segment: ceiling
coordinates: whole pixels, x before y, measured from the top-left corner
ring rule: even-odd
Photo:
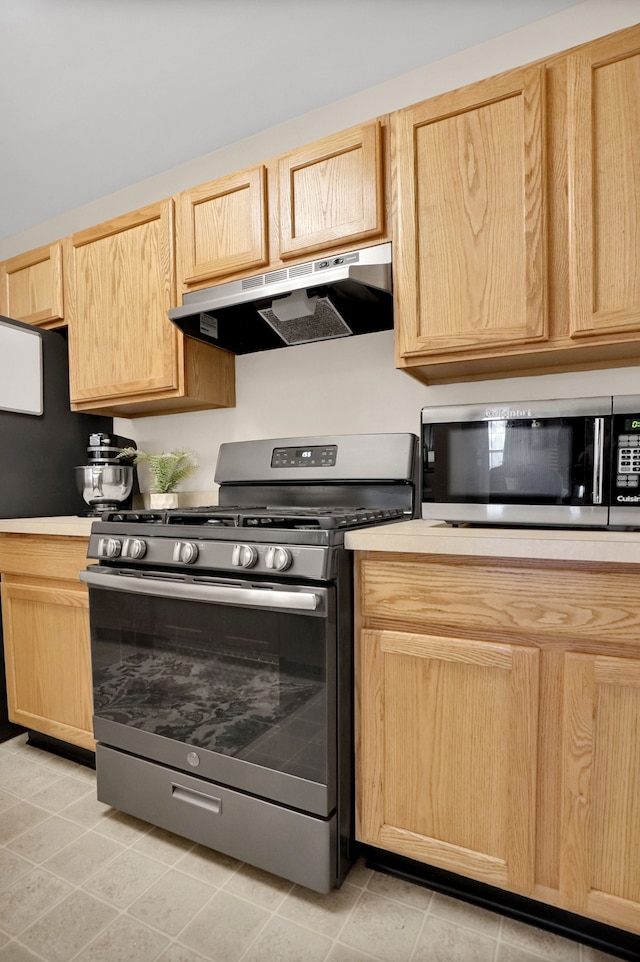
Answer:
[[[2,0],[0,7],[0,127],[4,149],[0,153],[0,238],[7,237],[82,205],[263,130],[573,5],[577,0],[265,0]]]

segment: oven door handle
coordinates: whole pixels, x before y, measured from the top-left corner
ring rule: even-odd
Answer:
[[[293,591],[242,587],[179,581],[120,575],[100,569],[93,571],[93,566],[80,572],[80,580],[85,582],[91,587],[103,588],[164,598],[191,600],[215,604],[227,604],[248,607],[274,608],[288,610],[317,610],[323,600],[317,593],[306,591]]]

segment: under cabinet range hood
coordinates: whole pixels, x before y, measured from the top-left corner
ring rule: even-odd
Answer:
[[[184,294],[182,306],[168,311],[169,318],[185,335],[237,354],[246,354],[328,339],[393,329],[393,316],[391,270],[391,243],[323,257],[313,261]]]

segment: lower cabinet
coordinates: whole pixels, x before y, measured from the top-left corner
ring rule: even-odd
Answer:
[[[636,933],[640,933],[640,751],[640,611],[635,601],[638,567],[364,552],[356,553],[358,616],[356,651],[356,835],[361,842]]]
[[[92,721],[92,696],[87,589],[78,579],[78,574],[86,565],[87,538],[4,534],[0,538],[0,565],[2,610],[9,717],[14,723],[89,750],[95,750]]]

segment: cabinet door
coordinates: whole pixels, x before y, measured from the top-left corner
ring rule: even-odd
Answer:
[[[107,401],[132,395],[145,397],[155,393],[181,390],[183,371],[179,333],[167,318],[167,310],[175,304],[173,249],[173,201],[165,201],[81,232],[65,241],[65,268],[66,298],[69,332],[70,388],[71,402]]]
[[[60,584],[50,587],[2,582],[2,599],[9,716],[15,723],[90,750],[95,748],[92,730],[92,690],[87,591],[82,588]]]
[[[548,337],[545,169],[544,68],[540,66],[514,71],[430,100],[392,115],[392,146],[397,192],[397,219],[394,234],[394,280],[399,362],[410,362],[412,357],[492,348],[542,340]]]
[[[357,836],[361,841],[497,886],[505,886],[523,893],[532,891],[534,880],[538,681],[538,651],[530,648],[403,632],[362,630],[359,639],[357,698]]]
[[[384,194],[381,126],[377,121],[337,134],[290,153],[279,160],[280,215],[280,256],[285,258],[344,244],[351,244],[381,235],[384,230]]]
[[[263,164],[183,192],[177,198],[177,265],[179,290],[183,292],[206,281],[266,265],[268,260],[266,183],[266,172]]]
[[[640,660],[567,653],[565,665],[564,727],[560,887],[563,904],[570,909],[635,932],[640,932],[640,872],[638,866],[640,836]]]
[[[63,301],[62,248],[61,241],[6,260],[0,267],[0,313],[17,320],[44,327],[55,327],[61,325],[64,318]]]
[[[587,45],[568,57],[568,85],[570,292],[571,334],[576,337],[629,331],[637,334],[640,327],[640,164],[638,159],[640,139],[640,31],[640,26]]]

